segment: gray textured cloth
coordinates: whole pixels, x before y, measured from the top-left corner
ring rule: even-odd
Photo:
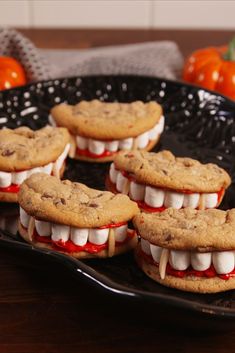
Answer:
[[[179,77],[183,64],[183,58],[176,44],[170,41],[148,42],[146,43],[98,48],[82,50],[40,50],[36,48],[34,44],[20,33],[12,29],[0,29],[0,55],[4,55],[13,56],[21,62],[25,69],[29,81],[33,81],[58,77],[99,74],[130,74],[156,76],[172,79]]]

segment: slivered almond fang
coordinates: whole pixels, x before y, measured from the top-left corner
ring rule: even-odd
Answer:
[[[35,223],[35,219],[32,217],[30,217],[28,228],[28,232],[29,240],[32,241],[34,231]]]
[[[111,257],[114,255],[115,249],[115,238],[114,231],[111,227],[109,230],[108,248],[108,256]]]
[[[159,265],[159,270],[160,278],[163,279],[165,278],[166,268],[169,258],[169,250],[167,249],[163,249],[161,255]]]

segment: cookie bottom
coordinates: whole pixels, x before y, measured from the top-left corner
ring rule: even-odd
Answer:
[[[182,278],[171,276],[166,274],[165,278],[163,279],[160,278],[158,266],[154,265],[146,260],[141,254],[141,249],[139,244],[136,249],[136,260],[139,266],[147,276],[151,278],[157,282],[165,286],[188,292],[203,293],[215,293],[235,289],[235,278],[232,277],[227,280],[220,279],[219,277],[207,278],[198,277],[194,276],[189,276]]]
[[[108,254],[108,249],[103,250],[95,254],[91,254],[87,252],[83,251],[75,252],[69,252],[71,253],[61,250],[55,250],[53,246],[50,244],[42,243],[34,240],[30,240],[26,229],[22,227],[21,223],[19,221],[18,230],[20,235],[21,235],[24,240],[30,243],[36,247],[43,249],[48,249],[62,253],[72,257],[80,259],[91,258],[105,258],[109,257]],[[135,248],[138,241],[136,233],[129,241],[121,245],[115,246],[115,250],[113,256],[121,254],[131,250]]]
[[[18,201],[18,193],[4,192],[0,192],[0,202],[15,203],[19,202]],[[65,162],[64,162],[60,170],[60,177],[61,179],[63,175],[65,170]]]
[[[103,157],[99,158],[93,158],[76,154],[76,152],[73,158],[79,160],[90,162],[94,162],[101,163],[109,162],[113,161],[113,160],[115,156],[118,152],[110,156]],[[156,140],[154,140],[150,141],[148,145],[144,148],[139,150],[144,151],[149,151],[156,145],[160,138],[160,134]]]

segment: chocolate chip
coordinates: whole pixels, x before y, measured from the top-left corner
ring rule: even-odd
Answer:
[[[162,169],[162,172],[166,175],[168,175],[168,172],[166,170]]]
[[[45,199],[53,198],[54,197],[50,194],[46,192],[42,194],[41,198],[42,200]]]
[[[61,203],[64,205],[66,205],[66,200],[63,198],[61,198]]]
[[[98,198],[102,196],[104,194],[102,193],[99,194],[95,197]]]
[[[99,205],[95,203],[91,203],[90,205],[89,203],[89,206],[95,208],[99,207]]]
[[[172,240],[172,237],[170,233],[166,238],[165,240],[169,242],[170,241]]]
[[[10,156],[14,154],[16,152],[13,150],[8,149],[2,152],[2,156]]]

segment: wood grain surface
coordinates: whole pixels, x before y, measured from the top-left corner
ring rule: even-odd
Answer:
[[[67,269],[51,260],[46,261],[39,255],[19,252],[6,248],[0,242],[0,353],[25,353],[44,352],[49,353],[66,352],[92,353],[105,352],[109,353],[164,352],[184,353],[213,352],[230,353],[235,351],[235,321],[219,320],[207,315],[201,317],[191,312],[187,312],[170,307],[161,307],[151,303],[141,303],[124,300],[114,295],[110,296],[105,291],[97,290],[84,281],[73,278]],[[160,31],[90,30],[20,30],[42,48],[87,48],[104,45],[129,43],[163,39],[175,40],[179,45],[185,56],[197,48],[211,44],[222,44],[232,37],[232,32],[226,31]]]

